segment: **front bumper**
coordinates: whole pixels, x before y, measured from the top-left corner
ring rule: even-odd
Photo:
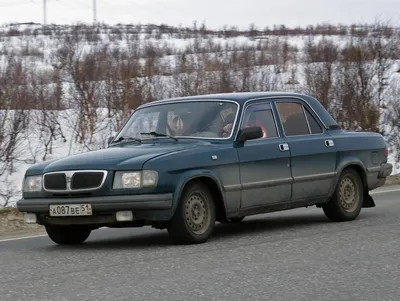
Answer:
[[[17,208],[20,212],[37,213],[49,213],[49,205],[76,204],[91,204],[93,212],[110,212],[128,210],[142,211],[151,210],[167,210],[172,208],[173,193],[167,194],[158,194],[136,195],[105,196],[99,197],[69,198],[46,198],[22,199],[17,202]]]

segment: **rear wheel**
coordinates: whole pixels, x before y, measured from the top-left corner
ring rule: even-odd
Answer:
[[[212,234],[215,227],[216,215],[215,204],[212,196],[207,187],[200,182],[193,182],[186,187],[182,195],[175,213],[173,217],[167,226],[167,229],[170,237],[174,243],[185,244],[205,243]]]
[[[337,222],[345,221],[349,221],[353,220],[358,217],[362,207],[363,199],[363,186],[361,178],[358,172],[352,168],[348,168],[343,171],[338,182],[336,189],[332,198],[327,204],[322,207],[325,214],[330,220]]]
[[[81,244],[88,238],[92,231],[89,227],[85,226],[65,226],[45,225],[46,232],[51,240],[56,243],[60,245],[74,245]]]

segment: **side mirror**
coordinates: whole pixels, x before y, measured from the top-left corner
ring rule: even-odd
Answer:
[[[255,126],[253,127],[249,127],[241,129],[239,134],[238,141],[239,142],[244,142],[248,140],[251,140],[261,138],[263,137],[263,132],[260,126]]]
[[[107,143],[109,146],[110,142],[114,139],[113,135],[111,138],[110,136],[107,140]]]

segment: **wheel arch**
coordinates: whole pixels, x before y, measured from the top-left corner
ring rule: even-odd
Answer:
[[[356,171],[360,176],[362,184],[363,190],[363,206],[364,208],[375,207],[375,203],[373,199],[370,195],[368,190],[367,171],[363,164],[360,160],[353,160],[342,164],[338,170],[337,175],[338,175],[336,179],[334,187],[332,192],[332,196],[333,194],[341,176],[345,170],[352,169]]]
[[[222,186],[216,175],[209,171],[208,172],[202,171],[203,172],[191,172],[182,177],[180,183],[177,187],[174,194],[174,205],[173,212],[174,214],[177,207],[181,197],[185,189],[190,183],[199,182],[205,185],[209,190],[213,197],[216,209],[216,215],[217,221],[222,222],[227,221],[226,210],[226,201],[225,196],[223,192]]]
[[[343,159],[340,163],[337,168],[337,176],[336,178],[334,187],[336,187],[340,178],[340,177],[345,170],[351,168],[356,170],[359,174],[361,178],[363,186],[363,188],[367,187],[367,172],[365,167],[361,160],[360,160],[356,158],[343,158]]]

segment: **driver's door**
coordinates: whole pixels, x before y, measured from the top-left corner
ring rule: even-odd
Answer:
[[[241,200],[241,209],[246,209],[288,202],[291,200],[292,181],[290,162],[290,152],[286,140],[280,136],[276,124],[274,113],[269,102],[262,103],[258,102],[246,106],[244,115],[240,127],[243,128],[255,122],[262,125],[266,132],[266,137],[252,140],[237,144],[240,168],[240,180],[242,185]]]

